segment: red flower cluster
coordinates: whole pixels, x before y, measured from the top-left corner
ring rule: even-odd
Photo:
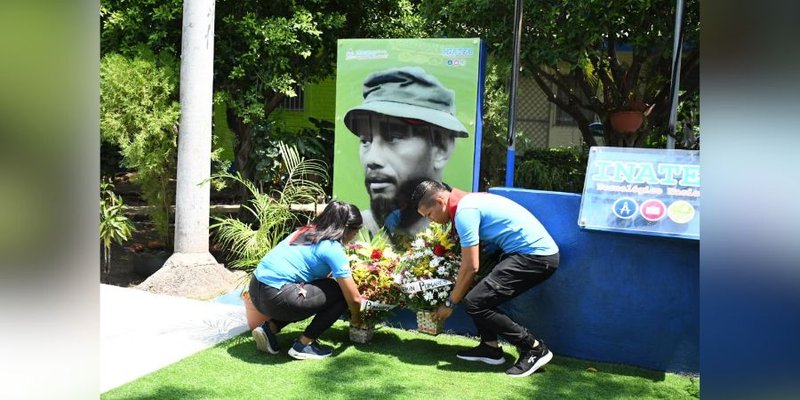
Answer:
[[[435,255],[441,257],[445,255],[447,251],[445,247],[439,244],[435,244],[432,250],[432,251]]]
[[[371,256],[371,259],[374,260],[380,260],[383,256],[383,254],[381,250],[376,248],[377,249],[373,249]]]

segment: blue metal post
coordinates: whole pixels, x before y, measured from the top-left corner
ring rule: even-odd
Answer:
[[[515,0],[514,43],[513,52],[514,50],[510,92],[509,111],[508,134],[507,140],[508,144],[505,181],[505,187],[513,187],[514,177],[515,149],[515,132],[517,92],[520,64],[520,49],[523,11],[522,0]]]

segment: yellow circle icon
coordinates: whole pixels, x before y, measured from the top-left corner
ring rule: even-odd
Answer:
[[[690,222],[694,218],[695,214],[695,208],[688,202],[684,200],[679,200],[672,203],[668,208],[667,213],[669,218],[676,223],[680,224],[684,224]]]

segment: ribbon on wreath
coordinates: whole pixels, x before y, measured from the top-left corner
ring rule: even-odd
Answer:
[[[398,306],[396,305],[391,305],[379,302],[377,302],[365,299],[362,299],[361,302],[360,311],[388,311]]]
[[[433,278],[429,279],[420,280],[403,284],[402,287],[405,292],[409,294],[413,294],[421,291],[425,291],[447,286],[453,285],[453,282],[445,279]]]

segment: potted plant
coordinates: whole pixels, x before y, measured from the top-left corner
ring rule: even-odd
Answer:
[[[113,182],[104,178],[100,183],[100,218],[99,233],[102,246],[101,248],[102,256],[102,272],[104,277],[108,276],[110,271],[111,244],[115,242],[120,245],[131,237],[134,228],[132,223],[124,214],[126,208],[122,199],[115,194]]]
[[[654,106],[647,104],[640,100],[632,94],[625,101],[621,107],[609,115],[609,121],[613,130],[619,133],[626,134],[634,133],[640,129],[644,123],[645,119],[651,112]]]

